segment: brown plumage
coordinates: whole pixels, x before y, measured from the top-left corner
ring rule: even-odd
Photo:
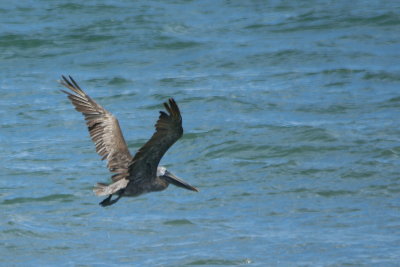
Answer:
[[[110,171],[114,173],[112,179],[113,183],[109,184],[98,183],[94,189],[95,195],[103,196],[108,195],[108,197],[100,203],[103,206],[111,205],[118,201],[122,196],[137,196],[143,193],[154,191],[160,191],[166,189],[170,183],[183,188],[194,191],[198,191],[196,188],[188,184],[171,173],[164,167],[158,165],[161,159],[166,152],[183,134],[181,111],[172,97],[168,102],[163,104],[168,114],[160,110],[159,118],[155,126],[156,130],[148,142],[143,145],[132,158],[124,138],[117,119],[109,112],[88,96],[71,77],[67,78],[62,76],[61,84],[73,92],[62,90],[61,91],[67,94],[75,109],[84,115],[92,141],[95,143],[96,151],[102,158],[102,160],[107,159],[107,166]],[[111,200],[113,194],[119,195],[116,199]]]

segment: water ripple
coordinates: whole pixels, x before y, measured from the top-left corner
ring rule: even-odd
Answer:
[[[75,197],[73,195],[65,194],[53,194],[47,196],[34,198],[30,197],[21,197],[10,199],[8,199],[4,200],[2,204],[5,205],[19,204],[35,202],[50,202],[52,201],[69,202]]]

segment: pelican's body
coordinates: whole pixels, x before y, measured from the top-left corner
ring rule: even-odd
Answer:
[[[74,93],[62,90],[69,98],[77,111],[82,112],[85,118],[88,129],[91,137],[96,146],[96,151],[103,159],[107,159],[108,163],[107,166],[111,172],[115,173],[112,177],[113,183],[109,184],[99,183],[95,186],[94,191],[98,196],[109,196],[99,204],[105,206],[111,205],[118,201],[121,197],[126,196],[134,197],[149,192],[161,191],[167,188],[170,183],[183,188],[194,191],[199,190],[175,176],[164,167],[158,165],[165,152],[183,135],[182,120],[180,111],[175,101],[171,98],[168,103],[163,103],[168,113],[160,111],[160,116],[155,126],[156,131],[147,143],[143,145],[132,158],[125,141],[117,119],[109,112],[98,104],[85,93],[69,75],[69,79],[63,76],[62,84]],[[111,200],[113,195],[117,195],[117,198]]]

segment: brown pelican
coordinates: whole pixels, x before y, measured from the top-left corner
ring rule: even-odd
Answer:
[[[183,134],[182,120],[179,108],[173,98],[169,99],[168,103],[163,103],[168,114],[160,110],[159,118],[155,125],[156,130],[148,142],[143,145],[133,157],[131,156],[119,125],[117,118],[97,103],[84,92],[70,75],[69,78],[62,76],[61,84],[73,92],[62,90],[61,91],[67,94],[75,109],[84,115],[92,141],[95,143],[97,153],[102,156],[102,160],[107,159],[108,163],[107,166],[110,171],[114,173],[111,184],[97,183],[93,190],[97,196],[109,196],[99,203],[102,207],[111,205],[117,202],[122,196],[130,196],[134,197],[148,192],[161,191],[167,188],[170,184],[190,190],[198,192],[198,189],[192,186],[180,179],[170,172],[164,167],[158,166],[161,159],[166,152]],[[111,200],[113,195],[118,195],[115,199]]]

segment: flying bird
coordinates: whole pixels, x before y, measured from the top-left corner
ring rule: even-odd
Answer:
[[[99,204],[104,207],[115,203],[122,197],[135,197],[145,193],[165,190],[171,184],[179,187],[198,192],[198,189],[179,178],[162,166],[158,166],[161,159],[169,148],[183,135],[182,120],[180,111],[174,99],[170,98],[164,105],[167,112],[160,111],[160,115],[155,125],[156,131],[152,136],[137,152],[132,158],[124,138],[117,118],[87,95],[74,80],[70,75],[69,78],[62,76],[61,84],[71,91],[60,90],[66,93],[77,111],[81,112],[85,118],[89,133],[96,147],[96,151],[102,158],[102,160],[107,160],[107,166],[110,172],[114,173],[111,178],[113,182],[109,184],[101,183],[97,183],[92,191],[98,196],[108,196]],[[112,199],[113,195],[117,196]]]

